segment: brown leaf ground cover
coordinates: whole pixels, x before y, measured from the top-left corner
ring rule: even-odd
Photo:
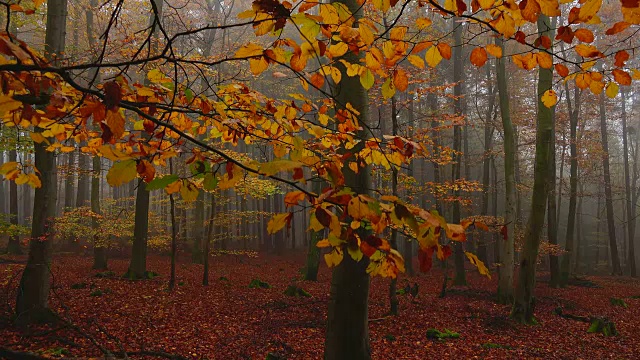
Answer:
[[[202,266],[184,261],[178,262],[177,277],[179,284],[172,293],[167,290],[169,258],[152,255],[147,268],[161,275],[152,280],[131,281],[118,277],[127,270],[128,261],[112,259],[109,266],[116,276],[96,277],[89,259],[76,256],[56,256],[52,265],[53,283],[51,307],[76,327],[58,325],[33,328],[26,332],[14,328],[8,320],[22,264],[0,264],[0,346],[17,351],[37,352],[50,357],[98,357],[102,353],[91,340],[112,351],[161,351],[195,359],[264,359],[269,352],[287,359],[321,359],[331,272],[322,264],[318,282],[299,281],[299,271],[304,263],[303,253],[284,257],[260,255],[257,259],[230,255],[213,257],[209,286],[201,286]],[[370,304],[370,336],[374,359],[476,358],[517,359],[638,359],[640,351],[640,281],[626,278],[590,277],[599,288],[572,286],[566,289],[551,289],[543,282],[538,283],[536,312],[539,322],[536,326],[517,325],[507,319],[509,307],[496,304],[492,298],[496,283],[469,271],[470,286],[450,289],[446,297],[439,297],[443,274],[441,269],[434,268],[429,274],[399,278],[399,286],[419,284],[419,295],[414,299],[408,295],[400,295],[400,316],[386,317],[389,279],[376,278],[372,280]],[[615,337],[587,333],[588,324],[559,317],[552,312],[560,305],[566,314],[606,317],[615,322],[620,335]],[[459,339],[431,340],[425,336],[428,328],[447,329],[460,334]],[[292,283],[311,293],[312,297],[288,297],[283,292]],[[272,288],[252,289],[247,286],[254,278],[267,282]],[[610,298],[622,298],[628,307],[612,305]]]

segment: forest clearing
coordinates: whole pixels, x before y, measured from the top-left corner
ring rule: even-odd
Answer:
[[[55,259],[59,265],[53,267],[54,291],[50,305],[64,317],[116,355],[123,348],[131,352],[144,350],[176,355],[189,359],[322,359],[330,274],[325,265],[319,271],[318,282],[302,281],[296,275],[304,265],[304,255],[299,254],[280,257],[268,256],[223,255],[212,258],[211,283],[208,287],[201,286],[202,266],[193,264],[187,259],[179,262],[177,277],[181,284],[172,292],[167,292],[168,257],[150,256],[149,268],[161,275],[142,283],[127,280],[115,275],[103,278],[96,277],[97,271],[87,271],[92,262],[82,257],[61,255]],[[492,291],[496,283],[478,275],[469,277],[469,286],[450,288],[444,298],[440,297],[442,271],[436,268],[428,274],[400,278],[399,284],[419,284],[418,297],[400,296],[400,310],[398,316],[388,316],[388,280],[377,278],[372,280],[370,300],[370,322],[372,357],[377,359],[472,358],[495,359],[517,358],[564,359],[588,358],[599,359],[633,359],[640,350],[636,335],[640,329],[640,281],[628,278],[588,277],[594,284],[552,290],[543,282],[538,287],[538,326],[517,325],[508,319],[508,306],[496,304]],[[104,356],[84,335],[61,325],[34,329],[31,335],[1,326],[0,335],[6,341],[4,345],[17,351],[39,352],[51,355],[57,352],[61,357]],[[574,315],[607,317],[616,324],[619,337],[609,337],[587,332],[589,324],[560,317],[553,312],[557,306]],[[427,337],[427,329],[451,330],[461,337],[440,340]],[[311,297],[285,296],[285,289],[292,283],[308,291]],[[0,299],[3,304],[12,299],[15,284],[3,284]],[[23,265],[1,264],[0,274],[17,274]],[[112,260],[112,269],[117,275],[126,271],[127,261]],[[254,278],[268,283],[272,288],[248,288]],[[614,305],[609,301],[613,298],[623,299],[628,307]]]

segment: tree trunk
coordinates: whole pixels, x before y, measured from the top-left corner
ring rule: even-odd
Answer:
[[[575,87],[574,96],[574,103],[575,107],[572,107],[568,84],[565,82],[566,96],[569,111],[570,125],[570,192],[567,225],[565,245],[566,254],[563,255],[561,264],[560,279],[559,286],[563,287],[567,286],[570,275],[572,261],[575,255],[574,250],[574,236],[576,215],[577,199],[578,172],[577,133],[578,118],[580,114],[580,91],[578,87]]]
[[[631,181],[629,159],[629,154],[626,107],[626,90],[624,85],[621,90],[621,111],[623,138],[624,171],[625,181],[626,213],[626,227],[629,246],[628,259],[628,271],[631,277],[636,277],[636,272],[634,238],[635,236],[635,205],[633,201],[631,189]]]
[[[65,181],[65,200],[64,205],[65,209],[69,209],[73,208],[74,204],[74,190],[75,186],[74,181],[74,175],[75,171],[72,170],[75,168],[75,151],[67,153],[67,171]]]
[[[14,225],[19,225],[18,216],[18,193],[17,184],[13,181],[9,181],[9,207],[10,223]],[[7,248],[7,254],[22,254],[22,249],[20,244],[20,240],[18,235],[10,236]],[[15,149],[9,150],[9,162],[15,162],[17,159],[17,153]]]
[[[535,271],[541,235],[544,223],[548,192],[548,177],[550,156],[549,151],[549,143],[552,139],[553,121],[552,109],[546,107],[540,99],[545,92],[552,89],[553,81],[552,70],[540,68],[538,72],[539,76],[537,90],[538,109],[537,118],[536,145],[534,176],[534,182],[532,195],[530,216],[526,227],[524,248],[520,257],[520,268],[511,317],[519,322],[528,324],[535,323],[534,313],[535,305],[534,291],[535,287]],[[550,26],[548,16],[540,15],[537,22],[539,35],[553,38],[553,31]]]
[[[613,275],[621,275],[622,273],[616,240],[616,236],[614,214],[612,195],[611,180],[609,161],[609,153],[605,106],[604,92],[600,94],[599,101],[599,110],[601,130],[601,138],[603,150],[605,154],[602,159],[603,165],[605,200],[607,219],[608,233],[611,257],[611,270]]]
[[[78,151],[78,183],[77,188],[76,207],[86,206],[88,198],[87,196],[89,192],[89,179],[86,173],[87,169],[87,155],[83,154],[79,149]],[[80,145],[83,146],[83,144]]]
[[[27,263],[23,272],[17,293],[16,306],[16,324],[27,324],[42,320],[48,320],[48,296],[50,285],[50,271],[51,247],[53,238],[52,229],[52,220],[55,215],[56,191],[55,177],[56,165],[54,153],[46,150],[48,146],[44,143],[34,143],[35,166],[40,173],[41,186],[35,190],[30,247]],[[45,55],[47,59],[55,64],[58,56],[64,52],[65,42],[65,31],[67,11],[67,0],[49,0],[47,4],[47,16],[45,42]],[[43,131],[38,127],[35,131]]]
[[[499,104],[503,127],[505,160],[504,158],[505,184],[505,203],[504,218],[507,235],[506,241],[499,241],[498,250],[500,265],[498,269],[499,275],[499,280],[497,293],[499,302],[504,303],[510,303],[513,297],[514,287],[513,289],[514,249],[515,227],[517,220],[517,215],[516,204],[517,199],[515,177],[515,158],[516,154],[515,133],[510,114],[510,102],[506,76],[505,63],[505,59],[499,58],[497,61],[497,84],[499,95]],[[504,49],[503,39],[496,38],[496,44]],[[494,203],[494,207],[497,207],[497,203]],[[497,178],[495,182],[497,185]]]
[[[397,282],[397,277],[391,279],[389,287],[390,315],[397,315],[399,302],[396,292]],[[397,136],[398,131],[396,98],[395,96],[391,98],[391,112],[392,134],[393,136]],[[398,192],[397,188],[398,184],[398,169],[394,166],[392,166],[392,176],[391,180],[392,194],[394,196],[398,196]],[[391,248],[397,249],[398,245],[398,241],[397,239],[398,235],[396,229],[392,229],[390,241]]]
[[[214,232],[215,225],[216,207],[216,200],[215,193],[211,193],[211,205],[210,203],[211,211],[209,221],[208,233],[204,244],[204,254],[203,258],[204,262],[203,279],[203,286],[209,285],[209,273],[210,249],[211,239]]]
[[[367,360],[371,358],[368,325],[368,302],[370,277],[366,271],[369,261],[364,258],[357,262],[348,255],[347,249],[343,246],[344,259],[333,270],[327,319],[327,327],[325,339],[324,356],[325,360]],[[336,102],[343,106],[348,103],[360,113],[358,121],[364,124],[368,123],[368,95],[357,77],[347,77],[345,65],[339,64],[339,68],[342,74],[340,85],[336,90]],[[370,170],[366,167],[361,169],[357,175],[348,168],[344,168],[345,185],[360,193],[366,193],[371,186]],[[351,12],[357,24],[363,13],[362,8],[356,0],[335,0],[331,2],[343,3]],[[358,55],[349,51],[343,56],[346,61],[354,64],[359,62],[362,52]],[[362,141],[351,152],[356,153],[362,149]],[[363,130],[357,135],[362,138],[367,138],[368,134]],[[366,236],[365,232],[361,231],[360,237]]]
[[[454,87],[453,91],[454,99],[454,112],[456,117],[464,117],[464,89],[462,85],[464,69],[462,42],[462,24],[458,18],[453,18],[453,25],[454,46],[453,55],[453,77]],[[461,242],[456,242],[453,244],[454,250],[455,276],[454,275],[453,285],[467,285],[465,270],[465,257],[463,247]],[[461,130],[460,121],[456,121],[453,128],[453,145],[454,155],[453,174],[452,183],[461,178],[461,158],[460,154],[461,148]],[[460,201],[454,201],[451,222],[459,225],[461,218]],[[458,198],[461,192],[456,188],[454,191],[454,198]]]
[[[550,158],[550,165],[548,183],[549,181],[549,193],[547,203],[548,212],[547,221],[547,235],[549,243],[556,246],[558,243],[557,235],[558,229],[558,224],[556,214],[559,211],[556,206],[556,198],[555,196],[556,188],[556,131],[555,127],[556,113],[555,111],[553,112],[554,124],[552,131],[552,139],[549,144]],[[549,286],[553,288],[557,287],[559,284],[559,258],[551,252],[549,256],[550,279]]]
[[[91,195],[90,199],[91,203],[91,211],[95,214],[92,218],[92,228],[97,235],[99,224],[95,217],[101,213],[100,206],[100,190],[101,168],[101,161],[98,156],[94,156],[92,162],[93,172],[91,180]],[[94,235],[94,258],[93,269],[107,269],[107,248],[108,250],[107,243],[108,239],[101,239],[96,235]]]
[[[488,91],[488,108],[485,116],[484,133],[484,150],[482,178],[482,185],[483,191],[481,197],[481,206],[480,215],[487,216],[489,209],[489,193],[491,153],[493,149],[493,139],[494,127],[492,123],[492,117],[495,105],[495,92],[491,78],[491,66],[486,66],[486,72]],[[488,263],[487,254],[487,241],[490,235],[489,233],[479,236],[477,252],[478,258],[486,264]]]
[[[311,233],[311,240],[308,247],[307,256],[304,275],[304,280],[311,281],[317,281],[317,276],[319,267],[320,257],[320,251],[316,245],[318,241],[322,240],[323,236],[323,230],[316,232]],[[320,194],[322,189],[322,183],[318,180],[313,182],[313,189],[312,191],[316,194]]]

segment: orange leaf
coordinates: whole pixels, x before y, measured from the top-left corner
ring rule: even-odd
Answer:
[[[541,68],[547,69],[551,69],[553,65],[553,60],[550,54],[545,52],[540,52],[536,54],[537,60],[538,63]]]
[[[284,200],[286,207],[292,207],[296,205],[301,201],[305,200],[305,194],[301,191],[293,191],[286,194]]]
[[[407,75],[405,71],[401,69],[399,69],[395,72],[393,82],[394,82],[394,86],[400,91],[404,91],[407,89],[408,85],[408,79]]]
[[[599,56],[601,54],[600,52],[595,46],[591,45],[584,44],[580,44],[575,47],[575,51],[581,56],[587,58]]]
[[[526,20],[532,23],[536,23],[541,11],[540,5],[538,4],[537,0],[524,0],[520,2],[519,6],[521,10],[522,17]]]
[[[619,67],[624,67],[626,62],[630,57],[627,51],[623,50],[616,52],[614,66]]]
[[[114,139],[120,139],[123,134],[124,134],[124,130],[125,120],[121,113],[117,110],[108,110],[106,116],[105,121],[110,130],[112,134]]]
[[[137,172],[143,180],[144,181],[148,183],[154,179],[155,175],[155,169],[151,163],[149,161],[145,160],[140,160],[136,166],[136,168]]]
[[[320,89],[323,87],[324,83],[324,76],[319,73],[314,73],[311,77],[310,82],[311,80],[312,85]]]
[[[558,75],[564,78],[565,77],[569,75],[569,70],[565,65],[561,64],[556,64],[555,67],[555,69]]]
[[[470,60],[472,64],[478,67],[481,67],[486,63],[487,59],[487,53],[485,49],[481,47],[480,47],[473,49],[470,55]]]
[[[440,54],[443,58],[448,60],[450,59],[452,55],[452,51],[450,46],[446,43],[439,43],[437,46],[438,49]]]
[[[502,48],[499,46],[494,44],[490,44],[485,47],[486,52],[495,57],[498,58],[502,57]]]
[[[616,23],[604,33],[607,35],[613,35],[621,32],[625,30],[631,26],[631,24],[627,22],[621,21],[623,22],[618,22]]]
[[[594,41],[594,36],[592,32],[590,30],[582,28],[575,31],[574,34],[579,40],[583,42],[590,43]]]
[[[618,69],[613,69],[612,73],[616,82],[621,85],[631,85],[632,79],[630,75],[626,72],[622,70]]]

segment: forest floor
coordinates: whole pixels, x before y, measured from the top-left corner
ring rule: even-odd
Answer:
[[[103,356],[96,344],[114,352],[159,351],[196,359],[264,359],[269,352],[283,359],[321,359],[330,284],[330,270],[322,263],[318,282],[297,281],[304,262],[304,254],[282,257],[260,255],[256,258],[231,255],[213,257],[209,286],[201,286],[202,266],[181,260],[177,267],[178,285],[172,293],[167,290],[169,258],[155,255],[149,256],[148,269],[161,275],[150,280],[132,281],[121,278],[128,265],[126,260],[111,260],[109,265],[115,276],[99,277],[91,270],[91,259],[75,256],[56,255],[52,264],[53,284],[50,306],[74,326],[44,326],[20,332],[8,320],[23,264],[0,264],[0,347],[22,352],[33,352],[52,357],[92,357]],[[496,287],[496,279],[488,280],[469,270],[469,287],[450,288],[446,298],[439,297],[443,276],[442,270],[434,268],[430,273],[398,279],[398,286],[419,284],[419,295],[414,299],[408,295],[400,295],[400,315],[387,318],[389,279],[373,278],[371,286],[370,309],[370,334],[373,359],[477,358],[558,359],[637,359],[640,349],[640,281],[631,278],[588,277],[597,287],[571,286],[565,289],[551,289],[542,281],[538,282],[536,313],[539,324],[534,326],[519,325],[508,320],[509,306],[495,304],[492,295]],[[560,305],[566,314],[606,317],[615,322],[619,335],[613,338],[587,332],[588,324],[559,317],[552,311]],[[428,328],[447,329],[460,334],[458,339],[432,340],[425,336]],[[284,290],[293,283],[308,291],[313,297],[291,297],[284,295]],[[270,283],[271,288],[257,289],[247,287],[254,278]],[[622,298],[628,307],[611,304],[610,298]]]

